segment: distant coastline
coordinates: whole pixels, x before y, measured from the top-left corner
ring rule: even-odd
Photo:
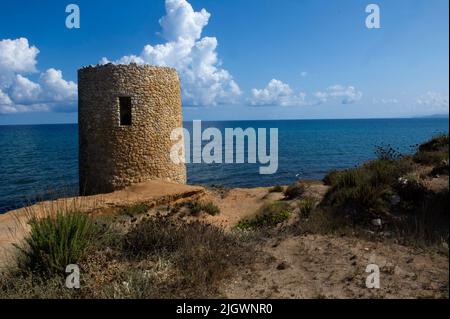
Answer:
[[[244,121],[248,122],[261,121],[261,122],[268,121],[328,121],[351,120],[382,120],[421,119],[449,119],[449,114],[433,114],[431,115],[404,116],[386,117],[377,117],[369,118],[371,117],[341,118],[295,118],[287,119],[283,118],[277,119],[215,119],[207,119],[201,121],[205,122],[237,122]],[[0,124],[0,126],[22,126],[45,125],[77,125],[77,122],[60,122],[56,123],[12,123]],[[192,122],[193,119],[189,120],[187,119],[182,122]]]

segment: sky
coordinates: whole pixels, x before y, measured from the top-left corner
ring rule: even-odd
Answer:
[[[77,70],[83,66],[101,63],[132,63],[174,66],[180,74],[184,120],[245,120],[412,117],[448,113],[449,61],[449,0],[398,0],[394,1],[328,0],[135,0],[122,1],[90,0],[52,1],[1,0],[0,21],[0,124],[27,124],[72,123],[77,122]],[[366,6],[372,3],[377,4],[380,10],[380,28],[366,28]],[[78,5],[80,12],[80,28],[66,28],[66,6],[72,3]]]

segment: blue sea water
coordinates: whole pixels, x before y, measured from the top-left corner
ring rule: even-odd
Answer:
[[[309,179],[321,179],[330,169],[340,169],[352,167],[375,157],[375,146],[389,144],[405,154],[413,151],[413,146],[439,133],[448,133],[448,119],[434,118],[420,119],[378,119],[356,120],[299,120],[202,122],[202,129],[209,127],[216,127],[222,131],[226,128],[278,128],[279,146],[278,158],[279,162],[277,173],[272,175],[259,175],[260,164],[187,164],[188,182],[192,184],[217,185],[228,187],[249,187],[288,184],[300,178]],[[78,187],[78,128],[76,124],[58,125],[0,126],[0,213],[42,199],[76,194]],[[184,124],[188,130],[192,130],[192,122],[188,122]]]

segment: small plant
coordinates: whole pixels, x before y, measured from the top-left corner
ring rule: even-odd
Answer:
[[[424,143],[419,146],[417,151],[413,158],[416,163],[427,165],[434,165],[436,166],[441,165],[441,162],[448,161],[449,143],[449,136],[444,134],[435,137]]]
[[[300,182],[296,182],[296,183],[289,185],[285,191],[284,192],[286,199],[294,199],[299,198],[304,195],[304,194],[306,190],[306,186]]]
[[[195,202],[191,202],[187,203],[187,207],[189,208],[192,215],[197,215],[203,212],[213,216],[220,214],[220,209],[218,206],[211,202],[201,202],[197,201]]]
[[[123,239],[123,251],[129,257],[144,260],[151,258],[163,258],[169,261],[176,268],[176,275],[170,279],[175,281],[172,288],[178,297],[183,296],[206,297],[217,286],[217,282],[226,278],[230,275],[230,268],[242,262],[247,258],[247,253],[233,237],[226,233],[220,228],[197,221],[191,223],[174,221],[168,218],[161,217],[145,220],[136,225]],[[160,290],[166,294],[171,290],[166,286]]]
[[[205,202],[207,203],[203,203],[202,208],[204,212],[210,215],[214,216],[220,214],[220,210],[218,206],[211,202]]]
[[[100,230],[91,217],[82,213],[75,212],[63,213],[59,212],[54,216],[49,216],[42,218],[33,217],[29,223],[31,230],[29,236],[25,238],[25,245],[18,247],[20,252],[19,263],[22,269],[34,272],[51,274],[64,273],[65,269],[67,265],[76,263],[83,258],[88,250],[98,243],[100,237]]]
[[[420,145],[418,149],[419,152],[435,152],[442,151],[449,148],[449,136],[446,134],[442,134],[437,136],[436,136],[431,139],[428,141]]]
[[[135,217],[133,216],[144,214],[148,212],[149,208],[149,207],[147,204],[143,203],[139,203],[133,205],[122,208],[119,212],[119,214],[124,215],[126,215],[130,217]]]
[[[278,185],[271,187],[269,190],[270,193],[282,193],[284,190],[283,186]]]
[[[269,227],[273,227],[277,225],[282,222],[286,221],[289,217],[291,213],[291,209],[288,203],[282,202],[275,202],[273,203],[265,204],[252,219],[245,219],[240,221],[237,226],[238,229],[244,229],[242,230],[265,228]]]
[[[377,159],[385,161],[394,161],[398,160],[402,158],[402,154],[397,150],[392,147],[392,146],[388,144],[386,145],[381,145],[375,146],[375,153],[377,157]]]
[[[324,184],[328,186],[332,186],[336,184],[339,177],[342,173],[342,172],[335,170],[331,170],[331,171],[327,173],[323,179]]]
[[[305,218],[309,218],[316,207],[317,205],[317,201],[316,199],[311,197],[307,197],[299,201],[298,206],[300,210],[300,215]]]

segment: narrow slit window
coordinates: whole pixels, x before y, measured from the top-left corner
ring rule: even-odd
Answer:
[[[132,123],[131,101],[131,97],[119,97],[120,113],[120,125],[125,126],[130,126]]]

